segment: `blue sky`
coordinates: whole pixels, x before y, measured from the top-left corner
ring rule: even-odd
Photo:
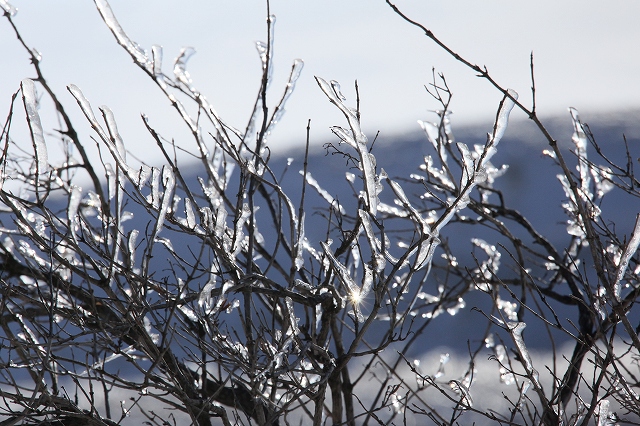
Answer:
[[[320,143],[331,137],[328,126],[344,124],[341,116],[326,100],[313,79],[314,75],[339,81],[347,98],[355,104],[353,82],[359,81],[363,125],[371,139],[378,130],[383,137],[417,130],[416,120],[428,118],[428,111],[438,107],[422,87],[431,81],[431,68],[444,73],[453,92],[454,124],[483,123],[489,128],[501,96],[486,83],[441,51],[416,28],[404,23],[382,0],[318,1],[272,0],[270,12],[276,15],[275,68],[270,94],[274,103],[282,93],[293,58],[305,60],[305,69],[287,108],[288,112],[270,141],[274,147],[302,146],[307,120],[312,119],[312,141]],[[640,2],[630,0],[513,2],[504,0],[400,1],[396,4],[412,18],[424,24],[453,49],[478,65],[486,65],[497,81],[518,91],[525,103],[530,103],[529,54],[534,50],[539,114],[544,115],[564,114],[569,106],[577,107],[586,119],[608,111],[640,108],[640,86],[638,74],[640,63],[640,28],[636,20],[640,13]],[[136,68],[100,19],[93,2],[66,1],[46,2],[11,0],[19,10],[15,20],[27,42],[43,54],[42,70],[72,109],[73,101],[63,88],[72,82],[81,88],[95,107],[105,104],[113,108],[128,149],[142,154],[149,140],[138,115],[144,111],[166,136],[180,138],[185,130],[151,81]],[[214,1],[113,1],[112,9],[131,38],[148,50],[154,43],[164,46],[164,72],[170,73],[173,61],[182,46],[194,46],[198,51],[188,65],[196,87],[209,98],[222,117],[235,126],[244,129],[259,86],[260,64],[253,42],[266,39],[266,3],[262,0]],[[35,74],[5,20],[0,23],[0,58],[0,114],[8,112],[10,94],[18,89],[20,80]]]

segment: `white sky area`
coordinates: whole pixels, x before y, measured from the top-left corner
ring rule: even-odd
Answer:
[[[427,113],[439,106],[423,89],[431,80],[431,69],[444,73],[453,93],[454,125],[483,123],[490,130],[501,95],[482,79],[443,52],[417,28],[406,23],[381,0],[331,0],[313,1],[271,0],[271,14],[276,14],[274,72],[269,94],[271,107],[281,97],[294,58],[304,59],[305,67],[282,121],[269,140],[272,148],[304,147],[307,119],[311,119],[311,141],[317,144],[331,140],[330,125],[345,125],[345,120],[320,91],[313,77],[339,80],[350,103],[355,106],[354,80],[358,79],[363,126],[371,140],[379,130],[381,141],[391,141],[395,135],[419,130],[415,120],[434,118]],[[633,0],[597,1],[589,0],[518,2],[503,0],[398,0],[397,5],[409,16],[432,30],[441,40],[470,61],[486,67],[500,84],[517,90],[525,104],[531,105],[529,54],[534,51],[538,112],[543,116],[566,114],[566,107],[575,106],[587,119],[603,112],[632,110],[640,107],[640,47],[640,2]],[[19,11],[14,20],[28,44],[43,53],[42,70],[75,119],[82,135],[91,134],[70,94],[63,88],[70,83],[78,85],[95,108],[107,104],[114,112],[127,148],[135,154],[147,157],[154,143],[143,128],[139,113],[144,112],[166,139],[188,137],[186,129],[153,82],[135,65],[102,22],[93,2],[10,0]],[[164,73],[171,74],[173,60],[184,45],[197,49],[188,66],[196,88],[209,99],[223,119],[235,127],[245,129],[260,84],[261,68],[254,41],[266,39],[266,4],[265,0],[114,1],[110,3],[123,28],[133,40],[149,51],[153,44],[164,46]],[[6,19],[0,21],[0,116],[7,117],[10,95],[18,90],[21,79],[35,76],[27,55],[14,36]],[[43,113],[45,127],[60,128]],[[514,112],[514,118],[526,119],[522,112]]]

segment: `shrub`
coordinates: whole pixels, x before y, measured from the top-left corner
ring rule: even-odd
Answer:
[[[211,424],[216,417],[224,424],[403,424],[407,423],[468,424],[473,421],[507,424],[602,424],[639,418],[636,362],[640,343],[631,312],[639,294],[637,248],[640,243],[640,219],[628,237],[603,218],[602,199],[612,190],[631,198],[639,196],[628,147],[626,164],[618,165],[607,158],[573,108],[574,148],[563,152],[536,114],[481,67],[455,56],[504,94],[485,144],[472,146],[454,142],[448,110],[450,94],[444,75],[435,75],[428,89],[440,107],[436,122],[420,122],[433,149],[415,173],[401,180],[387,175],[360,126],[359,102],[345,99],[337,82],[316,78],[320,90],[344,116],[346,125],[331,128],[338,141],[326,147],[347,160],[345,187],[352,187],[354,197],[339,199],[322,189],[323,176],[312,176],[307,167],[309,136],[299,193],[285,192],[280,171],[273,168],[267,138],[280,119],[303,65],[296,61],[280,101],[271,107],[266,96],[272,67],[272,17],[268,17],[268,43],[259,44],[263,77],[249,127],[244,132],[227,125],[191,80],[185,65],[192,51],[182,50],[170,76],[163,73],[161,47],[145,51],[119,25],[106,0],[94,0],[103,20],[137,66],[156,84],[192,134],[191,163],[184,162],[185,143],[168,142],[143,115],[144,124],[165,160],[161,168],[130,158],[109,107],[93,108],[78,86],[67,87],[77,106],[51,89],[41,71],[38,56],[21,38],[8,3],[0,2],[8,22],[29,53],[38,78],[21,81],[2,131],[2,163],[0,273],[2,296],[0,392],[6,424],[125,424],[133,416],[150,424]],[[521,213],[512,209],[495,183],[506,170],[491,163],[506,130],[511,109],[524,110],[548,141],[547,155],[556,163],[566,199],[568,245],[559,249]],[[467,343],[468,359],[445,368],[449,355],[429,367],[407,357],[434,329],[446,327],[448,319],[464,308],[469,296],[479,301],[473,321],[485,321],[485,332]],[[58,134],[66,158],[59,162],[49,161],[50,135],[39,119],[40,93],[51,99],[64,127]],[[551,360],[528,351],[524,327],[550,335]],[[32,143],[10,136],[20,94]],[[445,229],[462,229],[474,249],[473,262],[457,260],[469,247],[449,245]],[[474,393],[474,382],[488,373],[501,381],[489,399]],[[77,128],[89,125],[101,150],[100,158],[91,158]],[[312,188],[325,202],[321,216],[305,217]],[[390,7],[452,55],[456,53],[390,3]],[[573,342],[572,353],[565,359],[554,342],[560,336]],[[67,109],[80,108],[86,121],[72,124]],[[319,218],[327,230],[316,240]],[[304,226],[312,220],[315,230],[306,234]],[[597,162],[586,154],[595,148]]]

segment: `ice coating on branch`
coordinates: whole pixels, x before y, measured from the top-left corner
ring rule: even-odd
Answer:
[[[424,156],[424,163],[420,165],[420,169],[427,172],[430,175],[435,178],[446,188],[451,190],[455,189],[455,184],[451,180],[446,172],[443,168],[437,169],[433,164],[433,158],[430,156]]]
[[[332,132],[341,139],[341,141],[346,143],[352,147],[357,149],[357,145],[355,141],[351,135],[350,136],[349,131],[341,127],[337,126],[332,126],[331,129]]]
[[[290,338],[297,336],[300,332],[298,325],[298,319],[295,314],[294,305],[292,300],[289,296],[285,298],[286,308],[287,306],[288,324],[289,326],[285,333]]]
[[[493,132],[489,143],[489,147],[495,148],[502,138],[507,128],[509,116],[511,111],[515,105],[515,102],[518,98],[518,93],[512,89],[508,89],[507,91],[510,97],[505,97],[499,110]],[[486,160],[490,160],[490,156],[486,156]]]
[[[94,0],[95,4],[105,23],[111,31],[120,45],[125,48],[132,57],[136,63],[150,73],[153,73],[154,67],[146,52],[136,43],[130,39],[118,22],[107,0]]]
[[[460,395],[460,403],[463,409],[467,409],[473,407],[473,401],[470,394],[469,387],[465,385],[465,384],[458,380],[450,380],[449,385],[454,392]]]
[[[268,134],[272,132],[274,128],[279,122],[286,111],[286,103],[295,89],[296,82],[300,76],[305,63],[300,59],[295,59],[291,71],[284,93],[272,117],[267,130]]]
[[[275,15],[269,15],[267,18],[267,22],[269,31],[268,42],[256,41],[255,43],[261,62],[263,74],[266,74],[266,82],[268,88],[272,79],[272,72],[273,68],[272,64],[272,60],[274,49],[275,19],[276,20]]]
[[[220,238],[225,235],[226,225],[226,219],[228,214],[223,204],[216,210],[215,228],[214,233],[216,237]]]
[[[301,270],[304,265],[304,256],[303,258],[304,250],[305,230],[305,216],[304,211],[299,219],[298,229],[298,233],[294,247],[295,253],[295,257],[294,264],[296,271]]]
[[[379,177],[375,173],[376,164],[375,157],[368,150],[367,143],[367,139],[361,128],[357,111],[347,106],[344,102],[346,99],[341,92],[339,83],[335,81],[328,82],[319,77],[315,77],[318,84],[321,89],[333,104],[337,106],[347,119],[351,133],[351,136],[343,129],[339,128],[338,133],[332,129],[341,139],[348,143],[356,149],[359,155],[360,162],[359,167],[363,173],[365,188],[365,201],[371,214],[376,216],[379,202],[378,196],[382,189]]]
[[[139,190],[143,190],[142,189],[149,179],[152,170],[150,166],[145,165],[141,165],[139,170],[138,171],[137,180],[136,178],[133,182],[137,186]]]
[[[30,129],[32,141],[35,150],[36,168],[37,175],[48,171],[48,160],[47,149],[44,137],[44,133],[39,114],[37,110],[38,106],[35,85],[33,81],[29,79],[24,79],[21,83],[24,107],[27,115],[27,121]]]
[[[116,160],[124,166],[126,171],[129,166],[126,166],[126,152],[123,141],[119,133],[113,112],[106,106],[102,106],[99,108],[103,115],[108,130],[111,142],[115,144],[115,147],[118,154]]]
[[[364,318],[361,313],[359,304],[360,305],[369,292],[373,283],[373,277],[371,269],[365,264],[365,274],[363,281],[362,288],[359,288],[351,276],[347,268],[339,261],[335,258],[329,245],[321,241],[321,245],[333,269],[345,288],[347,292],[348,301],[353,305],[353,312],[349,313],[354,317],[354,320],[358,323],[364,322]]]
[[[503,136],[507,128],[509,115],[516,103],[512,99],[517,99],[517,93],[511,89],[507,90],[509,95],[504,97],[499,109],[493,132],[489,137],[489,140],[483,151],[482,155],[476,160],[465,158],[466,145],[460,150],[463,155],[463,174],[473,178],[462,179],[463,186],[466,180],[469,184],[461,188],[461,192],[455,200],[447,209],[443,215],[438,221],[433,233],[438,236],[444,226],[446,226],[458,211],[466,206],[469,200],[469,196],[480,180],[484,179],[486,174],[485,167],[491,158],[496,152],[495,148]],[[470,172],[471,161],[473,161],[473,176]]]
[[[373,284],[373,272],[369,266],[366,262],[364,265],[365,273],[363,279],[362,287],[351,292],[349,298],[354,310],[348,313],[355,319],[357,323],[362,323],[365,319],[361,311],[360,306],[364,300],[367,296],[371,289]]]
[[[159,233],[163,226],[164,221],[166,216],[169,214],[171,206],[170,203],[175,185],[175,178],[174,174],[172,170],[169,166],[163,166],[162,173],[162,177],[164,188],[164,192],[162,195],[162,199],[160,207],[158,211],[158,216],[155,229],[155,236]]]
[[[160,205],[161,198],[160,191],[160,180],[161,172],[159,168],[153,167],[151,171],[151,192],[147,198],[147,201],[151,204],[154,209],[158,209]]]
[[[437,232],[433,232],[429,223],[429,220],[424,218],[421,213],[417,211],[409,201],[409,200],[401,186],[396,182],[388,178],[391,189],[398,198],[398,200],[414,219],[415,223],[420,225],[421,239],[422,240],[418,248],[418,254],[415,261],[415,267],[419,269],[430,264],[436,249],[440,242]]]
[[[74,185],[71,187],[67,209],[67,216],[69,223],[69,227],[71,234],[74,238],[77,230],[78,224],[77,215],[78,217],[78,211],[82,196],[82,191],[80,187]]]
[[[173,71],[175,76],[177,80],[185,86],[189,91],[194,92],[194,88],[192,84],[192,80],[190,75],[186,68],[187,62],[196,52],[195,48],[189,47],[183,47],[175,61]]]
[[[351,295],[356,294],[360,294],[360,290],[351,276],[349,272],[345,266],[335,258],[331,249],[328,244],[324,242],[320,242],[320,243],[334,270]]]
[[[587,158],[587,138],[584,127],[580,119],[578,111],[574,108],[569,108],[574,128],[574,132],[572,136],[572,141],[575,146],[575,153],[578,159],[577,169],[580,175],[581,197],[586,201],[591,200],[593,195],[591,192],[590,183],[591,183],[589,171],[590,167]]]
[[[601,213],[599,200],[613,188],[611,169],[597,166],[589,161],[587,155],[588,138],[586,133],[585,126],[581,121],[576,109],[570,107],[569,111],[573,122],[574,130],[572,141],[575,147],[575,153],[578,160],[576,168],[579,174],[578,200],[565,175],[557,176],[563,188],[568,201],[562,204],[568,216],[567,225],[567,232],[572,235],[584,238],[585,234],[583,219],[577,204],[583,204],[589,220],[597,220]],[[593,188],[596,192],[594,197]],[[594,184],[592,189],[592,180]]]
[[[539,374],[537,370],[533,366],[531,357],[527,349],[523,338],[522,333],[526,326],[526,323],[522,322],[509,322],[507,325],[518,351],[522,363],[529,377],[533,382],[534,386],[538,389],[540,389]]]
[[[439,366],[437,371],[435,375],[434,374],[434,379],[437,379],[445,375],[445,366],[450,360],[450,354],[448,353],[441,353],[440,356]]]
[[[152,59],[153,73],[156,79],[163,79],[162,70],[163,51],[162,46],[157,45],[153,45],[151,50],[152,54]],[[163,81],[160,83],[162,84],[165,82]]]
[[[416,258],[415,267],[416,269],[420,269],[426,266],[431,264],[432,259],[436,249],[441,241],[436,235],[430,237],[425,239],[421,244]],[[453,316],[457,311],[455,309],[454,313],[450,312]]]
[[[480,267],[473,269],[474,279],[477,288],[483,291],[487,291],[490,289],[489,284],[497,274],[500,266],[501,253],[497,250],[496,246],[488,243],[484,240],[479,238],[472,238],[471,243],[485,252],[487,256],[487,259],[482,261],[479,266]]]
[[[380,272],[384,270],[386,264],[385,257],[382,253],[383,250],[381,241],[376,237],[367,212],[359,208],[358,212],[372,253],[373,266],[376,272]],[[389,243],[387,240],[386,235],[382,235],[385,240],[385,248],[389,248]]]
[[[463,143],[457,143],[457,147],[460,152],[463,165],[463,172],[461,180],[461,188],[471,183],[475,172],[476,165],[467,145]]]
[[[198,298],[198,305],[201,307],[208,307],[211,303],[211,291],[217,287],[217,276],[211,273],[210,278],[201,291]]]
[[[404,191],[400,185],[392,179],[388,179],[390,187],[404,208],[413,216],[417,223],[419,223],[421,227],[420,231],[424,234],[431,234],[431,227],[428,222],[422,216],[413,206],[410,202]]]
[[[251,214],[251,210],[248,204],[244,203],[242,207],[242,211],[240,215],[236,218],[235,225],[233,247],[233,251],[232,255],[234,259],[238,256],[241,251],[243,246],[244,238],[243,228],[245,224],[248,220]]]
[[[186,222],[186,226],[190,229],[194,229],[196,225],[195,215],[194,212],[191,200],[189,197],[186,197],[184,201],[185,206]]]
[[[3,9],[5,13],[9,14],[9,16],[14,17],[17,13],[17,9],[8,2],[9,1],[4,0],[0,0],[0,8],[2,8]]]
[[[66,87],[75,99],[94,130],[105,144],[118,165],[129,177],[134,182],[138,180],[140,173],[127,165],[124,157],[125,151],[122,141],[117,129],[112,111],[107,107],[103,105],[100,109],[110,134],[106,133],[97,120],[89,102],[77,86],[72,84]]]
[[[302,170],[298,172],[304,176],[307,183],[316,190],[321,197],[331,206],[338,209],[342,215],[346,214],[346,211],[339,202],[330,195],[328,191],[324,190],[319,184],[316,179],[312,177],[311,173],[307,171],[306,174]]]
[[[104,167],[105,169],[105,173],[107,177],[108,185],[108,200],[112,200],[116,193],[116,179],[112,164],[110,163],[105,163]]]
[[[94,114],[91,106],[89,102],[80,89],[76,85],[72,84],[67,87],[68,91],[72,94],[78,103],[81,109],[93,127],[99,127],[98,123]]]
[[[515,383],[515,377],[513,373],[507,369],[509,361],[507,351],[504,345],[499,344],[494,347],[494,352],[496,359],[500,365],[499,370],[500,377],[500,381],[506,385],[510,385]]]
[[[439,142],[439,128],[437,124],[420,120],[418,120],[418,123],[425,132],[428,139],[436,150],[443,164],[448,162],[448,157],[445,145]]]
[[[620,299],[621,287],[622,281],[627,270],[630,260],[637,251],[640,244],[640,214],[637,214],[634,228],[632,235],[625,248],[621,256],[617,267],[616,278],[614,285],[614,297],[619,303]]]
[[[137,229],[134,229],[129,233],[127,245],[128,243],[128,247],[129,263],[131,268],[135,267],[136,247],[136,243],[139,232]]]
[[[617,416],[616,416],[615,412],[610,412],[610,400],[602,399],[598,404],[596,408],[596,413],[598,420],[598,426],[612,426],[616,425]]]

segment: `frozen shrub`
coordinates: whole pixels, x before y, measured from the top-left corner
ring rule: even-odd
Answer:
[[[8,424],[214,424],[426,424],[470,424],[475,421],[502,424],[609,424],[638,417],[637,360],[640,343],[631,313],[639,294],[637,247],[640,243],[640,218],[630,235],[620,235],[607,220],[602,200],[612,190],[632,198],[640,195],[631,160],[620,166],[608,160],[575,110],[569,111],[574,128],[572,155],[563,152],[534,112],[518,101],[518,93],[503,88],[482,68],[456,57],[504,94],[485,144],[471,146],[454,140],[449,114],[450,93],[444,76],[435,74],[429,90],[440,107],[435,122],[419,122],[433,150],[412,173],[399,179],[388,175],[360,126],[360,110],[342,94],[339,83],[316,77],[319,88],[344,116],[345,124],[331,128],[338,140],[329,146],[349,159],[345,187],[355,188],[354,198],[341,200],[323,188],[323,175],[311,176],[305,159],[299,193],[287,193],[270,160],[269,141],[302,70],[302,61],[295,60],[282,95],[274,106],[266,96],[272,68],[273,16],[267,18],[268,42],[257,45],[262,64],[261,88],[245,132],[231,127],[217,113],[186,70],[192,49],[184,49],[175,61],[172,75],[166,74],[160,46],[143,49],[121,27],[106,0],[94,0],[103,21],[137,66],[157,85],[190,131],[192,144],[167,142],[145,115],[143,121],[165,162],[159,167],[131,158],[109,107],[95,108],[75,84],[67,88],[77,105],[63,104],[64,97],[51,89],[41,72],[39,54],[24,42],[39,78],[23,80],[2,130],[2,169],[0,197],[0,283],[2,294],[0,373],[1,412]],[[514,107],[526,112],[550,143],[545,153],[557,164],[559,185],[564,189],[568,245],[559,249],[521,213],[511,208],[496,185],[507,166],[492,164]],[[471,293],[486,301],[474,318],[486,321],[485,333],[468,342],[465,358],[443,354],[432,364],[406,358],[419,342],[466,308]],[[50,161],[52,133],[42,127],[39,112],[40,97],[50,98],[64,127],[58,134],[66,158]],[[326,233],[320,240],[305,233],[307,192],[314,190],[325,203]],[[527,349],[526,329],[550,335],[552,357],[540,356]],[[99,158],[89,156],[77,129],[89,127],[102,152]],[[465,247],[450,247],[445,236],[449,227],[465,227]],[[12,136],[12,123],[22,117],[23,108],[31,142]],[[474,384],[491,376],[496,384],[490,398],[475,390]],[[14,21],[15,9],[0,0],[6,20],[22,41]],[[553,341],[559,334],[572,341],[572,350],[564,356]],[[390,7],[453,55],[430,31]],[[73,124],[66,110],[79,107],[85,121]],[[176,152],[186,150],[197,160],[186,167]],[[473,250],[474,262],[461,262],[459,254]]]

